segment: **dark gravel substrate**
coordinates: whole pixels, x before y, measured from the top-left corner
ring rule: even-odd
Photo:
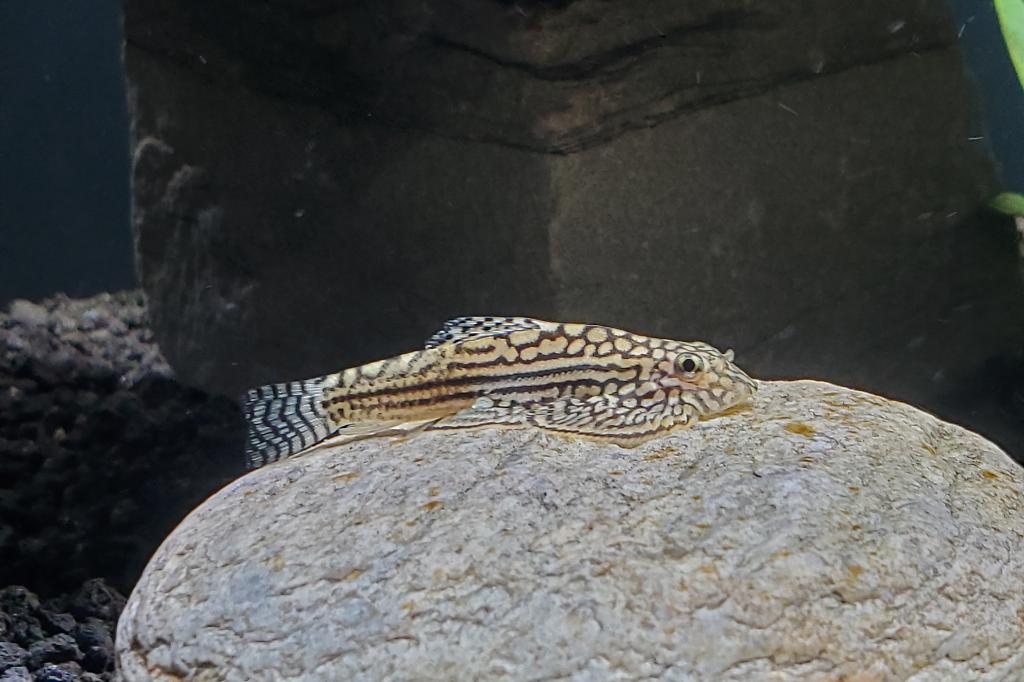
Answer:
[[[152,552],[183,516],[213,491],[243,471],[244,428],[236,403],[229,399],[210,396],[175,382],[146,325],[144,300],[139,292],[122,292],[79,301],[58,297],[36,304],[16,300],[0,318],[0,557],[0,585],[24,585],[45,599],[75,589],[87,579],[101,577],[124,594],[130,590]]]
[[[100,579],[87,581],[76,591],[44,601],[23,586],[10,586],[0,590],[0,682],[61,682],[114,680],[114,637],[117,619],[125,601],[123,596]]]

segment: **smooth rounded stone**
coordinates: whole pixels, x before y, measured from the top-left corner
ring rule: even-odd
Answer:
[[[525,430],[424,433],[403,441],[379,439],[319,451],[250,473],[224,488],[192,513],[157,550],[119,620],[116,648],[123,679],[508,679],[877,680],[1016,679],[1024,674],[1024,518],[1021,469],[988,440],[901,403],[820,382],[764,382],[752,406],[629,450]]]

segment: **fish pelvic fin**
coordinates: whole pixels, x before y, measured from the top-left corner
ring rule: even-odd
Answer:
[[[265,385],[249,390],[243,398],[245,416],[248,428],[246,448],[246,460],[249,468],[256,468],[296,454],[314,446],[331,436],[337,429],[329,422],[323,406],[323,393],[326,377],[318,377],[312,379]]]

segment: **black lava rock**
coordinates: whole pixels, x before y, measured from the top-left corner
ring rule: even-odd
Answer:
[[[0,672],[4,672],[8,669],[24,665],[28,659],[29,653],[23,648],[12,642],[0,642]]]
[[[34,643],[29,648],[28,666],[32,669],[39,668],[48,663],[61,663],[81,660],[83,656],[74,638],[69,635],[62,633]]]
[[[113,679],[114,663],[114,648],[113,637],[117,619],[125,601],[123,596],[99,579],[87,580],[76,592],[56,596],[42,603],[32,592],[21,586],[11,586],[0,590],[0,621],[4,626],[4,637],[0,644],[0,682],[15,680],[47,680],[85,682],[106,682]]]
[[[8,315],[0,314],[0,555],[0,584],[27,584],[43,595],[67,592],[91,576],[103,576],[122,591],[128,591],[160,542],[197,503],[243,471],[244,426],[237,405],[231,400],[211,396],[176,382],[152,338],[146,319],[144,301],[137,291],[78,300],[57,297],[40,303],[14,302]],[[70,633],[65,623],[55,621],[42,624],[49,634]]]
[[[23,666],[18,666],[10,669],[0,675],[0,682],[33,682],[32,677],[28,669]]]
[[[82,666],[88,671],[99,673],[113,670],[114,664],[114,642],[108,622],[90,616],[84,622],[77,625],[75,636],[76,642],[84,655]]]
[[[72,662],[57,664],[47,664],[33,672],[32,682],[80,682],[82,678],[82,670],[76,663]]]

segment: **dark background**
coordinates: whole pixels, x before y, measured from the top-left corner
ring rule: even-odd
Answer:
[[[129,176],[128,121],[121,63],[121,20],[118,0],[48,0],[0,0],[0,141],[0,306],[15,298],[38,299],[62,290],[74,297],[135,286],[129,218]],[[1005,187],[1024,192],[1024,95],[1008,58],[992,5],[970,0],[951,0],[955,21],[960,27],[966,63],[977,84],[986,135],[977,143],[989,149],[997,161]]]
[[[129,219],[129,172],[128,121],[121,61],[121,12],[118,0],[0,0],[0,306],[15,298],[39,299],[61,290],[75,297],[135,286]]]

